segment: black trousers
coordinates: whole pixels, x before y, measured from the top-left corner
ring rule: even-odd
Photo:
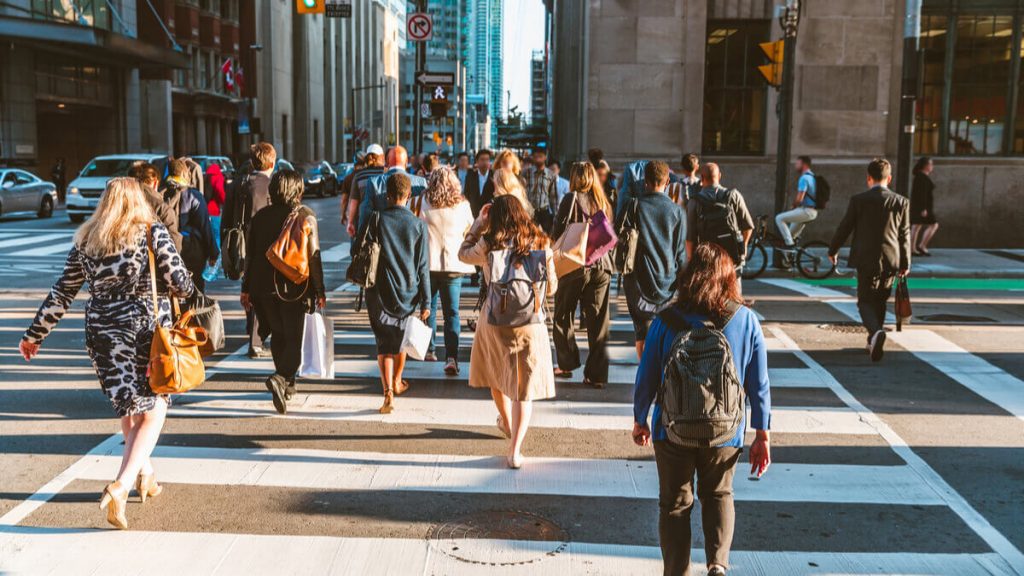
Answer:
[[[735,512],[733,496],[733,479],[736,465],[742,450],[737,447],[707,448],[690,448],[678,446],[667,441],[655,441],[654,448],[659,480],[659,537],[663,558],[665,576],[680,576],[689,574],[691,543],[691,521],[690,516],[694,501],[693,481],[695,472],[697,477],[697,495],[701,503],[702,519],[707,564],[717,564],[727,568],[735,524]]]
[[[857,305],[863,324],[867,331],[869,340],[877,332],[884,329],[887,306],[887,302],[891,295],[894,278],[891,274],[884,272],[857,270]]]
[[[561,370],[570,371],[580,367],[580,355],[574,332],[575,309],[580,305],[588,336],[589,352],[584,372],[585,378],[598,383],[607,383],[609,367],[607,345],[610,323],[609,294],[611,275],[608,271],[584,268],[560,277],[555,297],[555,306],[553,322],[553,336],[558,366]]]
[[[259,323],[269,326],[271,337],[271,350],[276,373],[293,383],[301,361],[301,353],[305,314],[308,307],[305,300],[294,302],[285,302],[272,295],[255,297],[254,305]]]

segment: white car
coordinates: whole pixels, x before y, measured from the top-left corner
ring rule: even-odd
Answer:
[[[17,213],[35,214],[42,218],[48,218],[52,215],[57,198],[56,187],[53,183],[47,182],[26,171],[12,168],[8,169],[0,168],[0,216]]]
[[[167,154],[121,154],[100,156],[91,160],[74,180],[67,186],[66,205],[69,219],[75,223],[80,223],[94,211],[108,180],[114,177],[127,175],[131,166],[137,162],[146,162],[154,164],[160,173],[164,172],[168,159]]]

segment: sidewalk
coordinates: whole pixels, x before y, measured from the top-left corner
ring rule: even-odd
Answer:
[[[911,277],[923,278],[985,278],[1024,279],[1024,249],[939,249],[933,248],[931,257],[912,257]],[[790,273],[769,268],[764,277],[790,277]],[[840,251],[840,265],[845,268],[845,260],[848,253],[848,247]]]

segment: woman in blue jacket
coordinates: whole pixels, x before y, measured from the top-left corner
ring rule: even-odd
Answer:
[[[674,341],[681,329],[710,320],[720,326],[731,351],[732,359],[750,406],[750,425],[757,433],[750,450],[751,473],[763,474],[770,464],[769,426],[770,422],[770,396],[766,348],[761,327],[755,314],[743,305],[731,256],[719,246],[705,243],[698,246],[678,282],[678,301],[655,318],[650,328],[636,378],[633,438],[636,445],[645,446],[653,441],[659,479],[659,536],[664,562],[664,575],[681,575],[687,573],[691,550],[690,514],[693,504],[693,476],[697,475],[697,495],[703,507],[703,527],[709,576],[723,576],[727,568],[735,521],[732,484],[734,473],[743,445],[746,422],[741,422],[734,437],[717,447],[686,447],[668,440],[661,416],[661,407],[655,402]],[[654,408],[650,427],[647,416],[653,403]]]

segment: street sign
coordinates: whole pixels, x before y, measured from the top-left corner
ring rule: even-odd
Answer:
[[[440,72],[421,71],[416,74],[416,82],[423,86],[432,86],[436,85],[451,86],[455,85],[455,77],[454,73]]]
[[[350,18],[352,15],[352,0],[325,0],[325,14],[327,17],[340,18]]]
[[[760,43],[759,47],[772,63],[758,66],[758,69],[769,85],[777,87],[781,86],[782,82],[782,76],[784,52],[784,40],[777,40],[779,41]]]
[[[426,13],[411,13],[407,19],[407,36],[410,41],[419,42],[429,41],[432,37],[433,31],[433,26],[432,17]]]
[[[433,93],[433,100],[438,101],[447,101],[448,97],[447,92],[444,86],[439,85],[435,87]]]

